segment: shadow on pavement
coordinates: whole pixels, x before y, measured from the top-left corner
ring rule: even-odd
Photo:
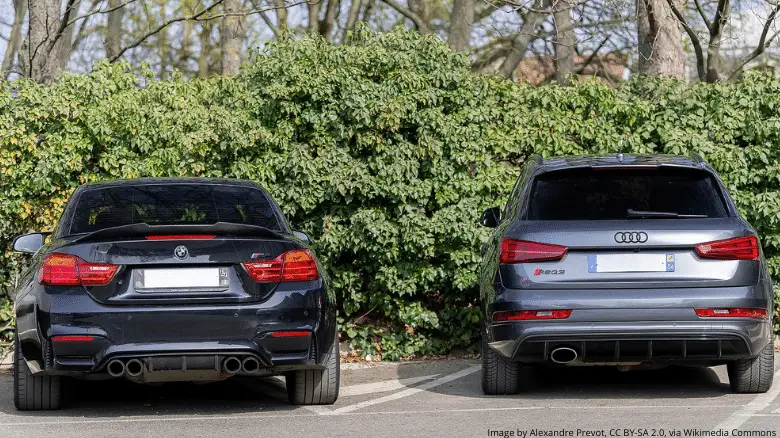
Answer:
[[[721,382],[713,368],[673,367],[651,370],[633,370],[624,372],[618,371],[615,367],[595,366],[596,367],[524,368],[520,377],[526,384],[526,390],[517,395],[506,397],[528,399],[642,399],[673,398],[686,399],[719,397],[730,393],[728,384]],[[481,373],[478,371],[463,378],[428,389],[430,392],[451,395],[484,398],[481,386]],[[397,373],[399,379],[407,379],[420,375],[430,374],[430,369],[421,368],[419,364],[400,364]],[[463,364],[460,368],[465,368],[465,362],[457,361]]]
[[[284,382],[274,378],[264,378],[248,379],[235,378],[224,381],[204,384],[182,383],[169,383],[156,386],[137,384],[121,379],[98,381],[86,381],[66,378],[63,382],[64,397],[63,410],[53,411],[33,412],[28,414],[37,417],[76,414],[81,418],[122,416],[127,417],[149,415],[221,415],[252,414],[295,410],[299,407],[288,404]],[[9,403],[0,403],[0,411],[6,414],[17,415],[27,415],[28,413],[15,411],[9,395]]]

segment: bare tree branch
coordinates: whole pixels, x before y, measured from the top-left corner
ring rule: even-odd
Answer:
[[[729,79],[733,78],[744,66],[762,54],[766,49],[780,33],[780,31],[775,32],[772,36],[767,39],[767,36],[772,24],[775,20],[780,9],[780,4],[778,4],[772,11],[764,24],[758,45],[755,50],[745,57],[731,73]]]
[[[694,0],[695,6],[705,25],[708,30],[711,29],[712,25],[709,20],[706,13],[700,0]]]
[[[700,80],[704,81],[706,78],[706,70],[705,65],[706,61],[704,55],[701,43],[694,29],[690,25],[680,11],[679,11],[671,0],[666,0],[673,13],[688,35],[694,48],[695,56],[696,54],[697,72]]]
[[[194,14],[172,18],[164,22],[155,28],[144,34],[128,45],[119,51],[117,55],[109,59],[109,62],[115,62],[122,57],[125,52],[141,45],[145,40],[161,31],[172,24],[183,21],[208,21],[226,17],[237,16],[247,16],[267,12],[278,9],[278,5],[255,10],[230,13],[208,14],[217,6],[221,4],[225,0],[215,0],[215,2],[201,11]],[[307,0],[301,0],[295,3],[292,3],[283,7],[288,8],[308,3]]]
[[[414,12],[402,6],[394,0],[381,0],[402,15],[412,21],[415,25],[420,33],[427,34],[432,32],[427,24],[424,19]]]
[[[69,26],[75,23],[79,20],[85,19],[98,14],[106,14],[117,10],[125,7],[135,2],[137,0],[128,0],[123,3],[107,9],[95,9],[91,7],[89,12],[73,19],[66,24]],[[97,3],[96,0],[93,5]]]
[[[150,37],[158,33],[173,23],[189,20],[196,20],[209,12],[219,5],[223,3],[224,0],[216,0],[211,5],[201,11],[191,15],[172,18],[164,22],[154,29],[141,36],[127,46],[123,48],[113,57],[109,59],[109,62],[114,62],[120,58],[126,51],[137,47]],[[211,17],[215,19],[219,17]]]

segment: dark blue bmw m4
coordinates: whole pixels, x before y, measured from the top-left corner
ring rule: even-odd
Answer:
[[[14,242],[15,251],[33,254],[29,269],[22,277],[16,299],[17,335],[15,345],[14,402],[19,410],[59,409],[62,401],[61,378],[123,378],[142,383],[178,381],[217,381],[236,376],[284,375],[291,404],[334,404],[339,394],[339,362],[334,295],[327,290],[327,281],[305,234],[292,230],[272,198],[253,182],[203,179],[139,179],[85,185],[74,192],[49,240],[44,232],[19,236]]]

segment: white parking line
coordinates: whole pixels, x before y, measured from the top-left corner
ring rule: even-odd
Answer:
[[[352,405],[342,407],[331,411],[328,415],[336,415],[350,412],[367,407],[407,397],[433,388],[461,378],[479,371],[482,368],[479,366],[472,366],[448,375],[447,375],[424,384],[382,397],[357,403]]]
[[[752,417],[757,416],[760,411],[768,407],[780,393],[780,369],[778,369],[773,376],[774,384],[768,392],[756,396],[751,402],[744,406],[738,411],[732,414],[714,428],[716,431],[722,429],[732,430],[740,427]]]
[[[405,388],[409,386],[423,381],[430,380],[440,375],[438,373],[433,375],[429,375],[403,379],[396,379],[377,382],[353,385],[340,388],[339,397],[346,397],[385,392],[392,391]]]

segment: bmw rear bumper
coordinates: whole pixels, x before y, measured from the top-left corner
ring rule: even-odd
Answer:
[[[75,375],[104,372],[108,361],[138,359],[144,361],[148,369],[165,364],[166,369],[220,369],[220,364],[225,358],[233,356],[243,359],[251,357],[259,362],[263,372],[274,374],[296,369],[323,368],[326,354],[336,341],[335,312],[320,282],[312,282],[313,288],[301,290],[282,284],[266,301],[240,304],[134,305],[103,305],[81,291],[41,294],[34,304],[17,303],[17,325],[23,354],[31,370],[48,374]],[[280,332],[296,332],[296,336],[278,336]]]

